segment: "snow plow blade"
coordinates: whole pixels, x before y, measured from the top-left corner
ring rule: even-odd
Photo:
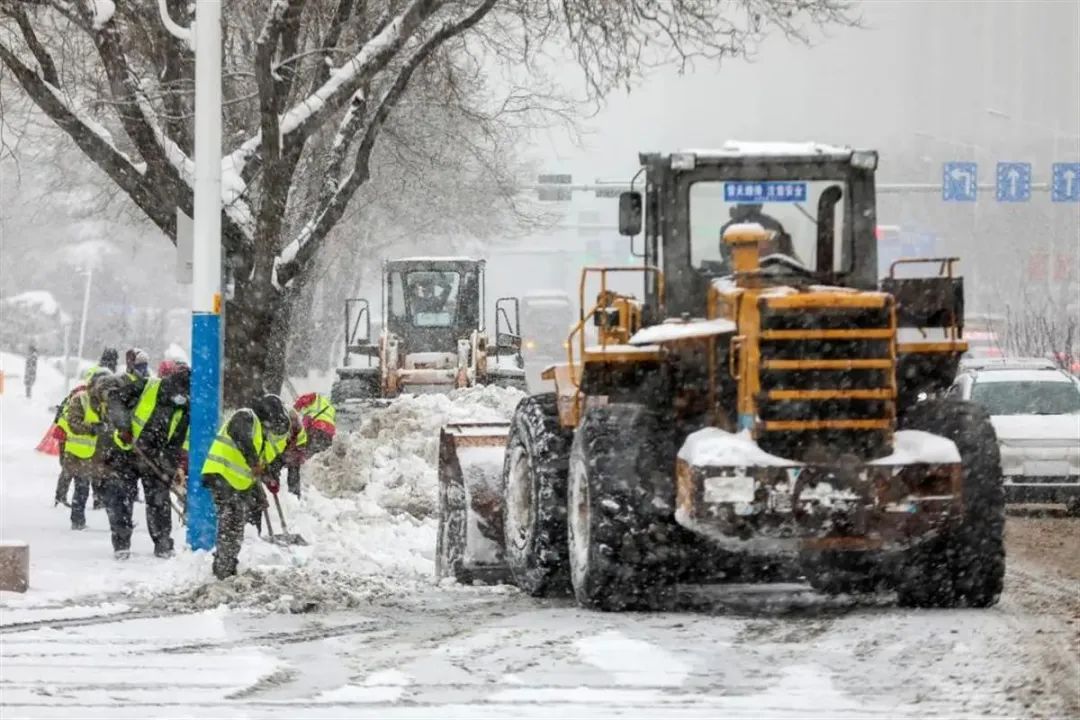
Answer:
[[[439,524],[436,555],[436,580],[451,577],[462,583],[470,583],[476,580],[489,583],[503,583],[512,580],[503,556],[504,548],[502,511],[503,505],[503,461],[510,423],[489,423],[456,423],[445,426],[440,433],[439,458]]]

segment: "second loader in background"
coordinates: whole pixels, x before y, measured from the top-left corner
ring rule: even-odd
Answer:
[[[366,299],[348,299],[345,310],[346,338],[344,362],[331,389],[331,400],[346,420],[363,404],[384,404],[404,394],[448,392],[453,389],[489,384],[525,390],[517,298],[500,298],[495,304],[495,343],[491,343],[484,326],[485,288],[485,261],[468,258],[409,258],[386,261],[383,267],[381,332],[372,338],[371,306]]]

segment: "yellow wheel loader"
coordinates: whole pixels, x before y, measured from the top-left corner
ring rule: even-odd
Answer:
[[[523,399],[508,426],[448,426],[441,436],[438,574],[465,580],[483,578],[509,581],[536,596],[572,593],[582,606],[607,610],[669,608],[676,583],[769,579],[781,563],[827,594],[892,588],[903,606],[989,606],[997,601],[1003,584],[1003,489],[996,437],[983,409],[943,395],[967,346],[962,337],[963,285],[952,258],[903,259],[879,284],[875,240],[875,152],[812,144],[729,143],[718,150],[640,155],[642,186],[619,197],[619,229],[640,251],[642,266],[583,269],[579,321],[570,336],[566,362],[545,369],[557,392]],[[639,273],[644,283],[640,299],[608,290],[612,273]],[[924,277],[896,277],[900,263],[926,268]],[[600,285],[594,302],[585,302],[589,282]],[[598,340],[586,343],[584,328],[595,324]]]
[[[403,394],[436,393],[479,384],[492,384],[526,390],[516,298],[500,298],[495,303],[496,341],[492,346],[484,328],[485,262],[468,258],[404,258],[383,263],[381,332],[373,339],[370,306],[366,299],[347,299],[345,309],[346,344],[344,362],[331,389],[331,400],[347,418],[355,416],[359,406],[382,405]],[[364,359],[354,366],[354,356]]]

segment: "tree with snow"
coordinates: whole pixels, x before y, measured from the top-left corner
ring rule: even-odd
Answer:
[[[571,53],[584,79],[583,101],[599,101],[615,89],[628,88],[653,67],[745,55],[771,30],[802,40],[809,26],[850,21],[845,0],[620,0],[238,0],[223,7],[224,65],[223,246],[235,294],[226,306],[226,404],[236,405],[282,383],[285,342],[295,302],[312,276],[318,255],[345,233],[338,226],[373,175],[377,145],[451,106],[481,130],[537,116],[536,109],[569,113],[550,71],[553,55]],[[151,0],[115,4],[110,0],[0,0],[0,61],[23,92],[175,243],[177,208],[192,213],[194,56],[189,45],[167,33]],[[197,2],[161,0],[179,24],[190,24]],[[453,144],[461,124],[425,128],[426,135]],[[511,177],[489,189],[495,198],[510,199],[517,191]],[[468,140],[482,148],[485,139],[472,132]]]

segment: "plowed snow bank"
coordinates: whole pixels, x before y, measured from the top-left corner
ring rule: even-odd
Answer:
[[[249,525],[240,559],[240,576],[221,582],[213,581],[204,557],[206,582],[181,586],[168,595],[150,601],[177,610],[198,610],[222,605],[291,612],[305,612],[349,608],[433,582],[437,523],[437,461],[439,429],[448,422],[509,420],[523,393],[486,386],[447,394],[403,398],[387,408],[371,410],[356,431],[339,436],[331,449],[312,459],[302,470],[304,489],[300,500],[282,490],[280,496],[290,531],[303,534],[309,546],[284,548],[259,540]],[[172,562],[190,562],[196,559],[186,553]],[[271,523],[280,531],[276,515],[271,508]]]

